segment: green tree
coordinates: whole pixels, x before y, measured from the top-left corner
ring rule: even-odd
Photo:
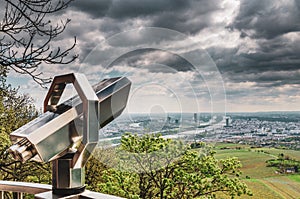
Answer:
[[[199,197],[214,198],[219,191],[232,197],[239,196],[243,194],[251,194],[246,185],[239,179],[240,173],[239,169],[241,166],[240,162],[235,158],[231,158],[224,160],[218,160],[214,157],[214,153],[209,146],[201,144],[202,147],[196,150],[192,150],[180,141],[164,139],[159,135],[145,135],[141,137],[135,135],[127,134],[122,137],[121,145],[117,151],[117,156],[119,161],[118,168],[113,168],[106,171],[103,176],[104,182],[99,183],[99,191],[111,194],[116,194],[123,197],[132,198],[195,198]]]
[[[30,121],[36,117],[38,113],[32,103],[32,100],[26,95],[18,94],[18,90],[13,88],[10,86],[5,84],[5,82],[2,78],[0,90],[0,180],[21,181],[29,182],[46,183],[48,184],[51,183],[51,169],[49,164],[45,164],[34,162],[29,162],[23,163],[15,160],[5,151],[11,146],[11,142],[9,138],[9,134],[13,131],[17,129]],[[12,196],[6,193],[5,198],[11,198]]]
[[[1,141],[0,146],[0,176],[1,180],[24,181],[31,181],[36,182],[49,183],[50,181],[49,165],[45,164],[27,162],[29,163],[22,163],[13,159],[7,154],[6,150],[11,146],[11,142],[9,138],[9,134],[13,131],[17,129],[30,121],[35,118],[38,114],[30,98],[26,95],[18,94],[18,90],[6,85],[4,81],[1,82],[0,97],[0,137]]]
[[[86,184],[88,189],[91,190],[97,191],[98,189],[98,185],[100,182],[104,182],[102,177],[104,173],[106,173],[109,168],[110,164],[111,165],[117,164],[114,158],[111,157],[115,157],[115,149],[113,148],[108,148],[104,150],[100,148],[96,148],[93,152],[92,156],[89,159],[85,167],[85,182]]]

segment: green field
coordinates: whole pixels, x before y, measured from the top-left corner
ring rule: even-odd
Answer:
[[[266,160],[272,159],[277,157],[280,152],[294,159],[300,160],[300,151],[286,150],[282,149],[266,148],[252,148],[249,146],[234,144],[229,144],[219,143],[215,145],[216,155],[217,158],[222,159],[229,157],[237,157],[241,162],[243,166],[241,170],[243,173],[242,177],[245,183],[246,183],[253,193],[253,196],[243,196],[239,198],[266,199],[300,199],[300,175],[292,174],[288,175],[284,174],[280,174],[276,172],[276,168],[268,167],[266,165]],[[227,198],[224,196],[220,196],[220,198]]]

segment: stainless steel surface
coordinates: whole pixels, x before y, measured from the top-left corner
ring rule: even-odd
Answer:
[[[65,188],[69,189],[75,187],[80,187],[84,186],[84,182],[85,176],[84,167],[80,168],[76,168],[72,167],[73,161],[73,156],[69,157],[63,157],[56,159],[52,161],[53,168],[52,173],[52,183],[53,187],[58,189],[61,188],[65,189]]]
[[[49,117],[45,117],[45,120],[40,119],[44,117],[37,118],[38,121],[41,120],[41,123],[45,123],[38,128],[34,129],[31,133],[25,133],[17,131],[13,132],[10,136],[12,141],[15,144],[9,148],[9,152],[13,154],[18,154],[18,149],[22,147],[24,138],[25,139],[32,144],[28,147],[27,151],[33,151],[29,148],[34,148],[36,152],[35,154],[32,154],[32,156],[37,155],[36,159],[42,162],[46,162],[51,160],[55,155],[60,153],[64,151],[71,143],[69,136],[67,132],[68,128],[67,124],[74,120],[79,115],[75,109],[69,109],[62,114],[58,115],[54,113],[51,115],[53,116],[49,121]],[[14,155],[14,156],[19,157],[19,160],[23,161],[23,162],[31,158],[23,154],[19,154],[18,156]],[[29,126],[30,130],[33,126]]]
[[[53,168],[52,177],[53,181],[52,186],[53,193],[61,195],[65,195],[78,194],[84,192],[84,167],[90,155],[99,141],[99,135],[98,130],[120,115],[126,106],[131,83],[127,78],[123,77],[107,79],[91,87],[86,77],[82,74],[73,73],[55,77],[49,90],[44,102],[44,107],[45,113],[33,121],[11,133],[11,138],[13,145],[9,148],[8,152],[12,154],[14,158],[22,161],[26,161],[32,159],[44,162],[52,161]],[[67,84],[72,84],[77,92],[78,96],[73,97],[61,104],[58,104]]]
[[[25,161],[29,158],[32,151],[36,153],[31,155],[31,156],[35,155],[34,160],[45,162],[49,161],[65,154],[71,145],[80,145],[80,140],[83,140],[83,121],[82,117],[83,107],[79,96],[75,96],[58,105],[50,105],[57,111],[53,112],[48,111],[37,118],[13,132],[10,136],[13,144],[16,144],[8,150],[16,157],[20,157],[20,160]],[[118,78],[106,79],[95,85],[93,87],[96,93],[98,99],[100,111],[99,128],[101,128],[120,115],[126,106],[131,83],[126,77],[120,77]],[[28,140],[33,144],[28,148],[25,149],[31,153],[20,154],[16,152],[22,147],[20,141],[24,138]],[[96,134],[85,139],[95,140],[99,133],[93,133]],[[70,130],[71,132],[63,133]],[[81,147],[83,151],[85,147]]]

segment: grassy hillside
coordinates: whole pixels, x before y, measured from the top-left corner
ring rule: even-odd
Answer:
[[[242,198],[262,199],[260,198],[268,199],[294,199],[292,198],[299,199],[300,197],[300,175],[293,174],[289,175],[277,173],[275,168],[270,167],[266,167],[266,160],[278,157],[278,154],[282,153],[294,159],[300,160],[300,151],[287,150],[270,148],[251,148],[250,146],[230,144],[219,143],[215,145],[216,155],[217,158],[237,157],[241,161],[243,166],[241,170],[243,173],[242,177],[253,193],[253,197],[247,196],[243,196]],[[227,198],[220,195],[219,198]]]

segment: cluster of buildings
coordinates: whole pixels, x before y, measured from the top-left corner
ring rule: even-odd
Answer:
[[[238,143],[249,144],[257,146],[265,146],[286,148],[293,149],[300,149],[300,122],[294,122],[272,121],[266,121],[255,118],[250,118],[244,119],[239,118],[232,120],[230,126],[226,125],[222,128],[215,130],[215,134],[210,138],[221,142],[229,142]]]
[[[100,141],[108,141],[114,144],[118,144],[123,134],[129,132],[141,135],[147,133],[160,133],[167,138],[178,138],[190,141],[221,142],[225,142],[245,144],[255,145],[256,147],[263,146],[286,148],[300,150],[300,121],[291,121],[287,120],[283,121],[277,120],[271,120],[254,117],[244,117],[234,116],[230,117],[205,115],[199,115],[196,113],[192,114],[176,114],[166,116],[168,117],[159,116],[150,118],[144,115],[137,115],[129,119],[121,119],[114,122],[100,131]]]

